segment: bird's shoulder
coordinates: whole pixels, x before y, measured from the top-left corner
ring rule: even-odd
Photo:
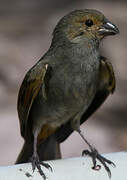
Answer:
[[[102,89],[106,89],[109,93],[113,93],[115,89],[116,85],[115,75],[114,70],[112,64],[109,60],[110,59],[104,58],[106,57],[101,56],[100,71],[100,79],[99,83],[100,82],[99,86],[100,90]]]

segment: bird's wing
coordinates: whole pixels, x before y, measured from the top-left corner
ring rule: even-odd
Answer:
[[[105,57],[101,57],[100,72],[100,82],[98,91],[97,91],[95,96],[91,104],[88,108],[87,110],[82,116],[80,123],[81,124],[87,120],[104,102],[108,96],[114,92],[115,88],[115,77],[112,65]],[[64,125],[56,131],[56,137],[59,143],[60,143],[67,139],[69,135],[73,132],[73,130],[71,126],[70,121]]]
[[[31,107],[35,99],[39,92],[41,87],[42,87],[43,93],[44,98],[46,98],[45,89],[45,83],[44,81],[46,73],[48,68],[48,64],[37,63],[36,66],[32,66],[34,67],[30,69],[26,75],[21,85],[18,96],[18,102],[17,104],[18,114],[20,122],[21,135],[24,137],[25,130],[29,114]]]

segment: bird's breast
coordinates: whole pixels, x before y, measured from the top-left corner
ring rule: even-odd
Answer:
[[[57,103],[62,102],[68,106],[81,106],[85,103],[87,104],[91,100],[95,94],[97,87],[98,76],[99,68],[99,62],[96,61],[92,63],[88,63],[70,64],[64,64],[64,66],[60,66],[59,69],[55,70],[54,73],[54,74],[50,82],[50,98]]]

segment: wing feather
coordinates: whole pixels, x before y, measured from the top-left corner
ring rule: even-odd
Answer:
[[[44,79],[48,68],[48,64],[41,64],[39,63],[35,65],[37,66],[32,66],[34,67],[30,69],[26,75],[21,85],[18,96],[18,102],[17,104],[18,114],[20,122],[21,135],[24,137],[25,130],[27,122],[29,115],[30,110],[33,103],[40,90],[41,87],[45,86],[44,83],[45,85]],[[44,99],[45,97],[45,92],[44,94]]]

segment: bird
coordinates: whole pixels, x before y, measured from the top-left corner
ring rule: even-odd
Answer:
[[[98,151],[87,141],[80,129],[80,125],[85,121],[98,109],[108,96],[114,92],[115,88],[115,77],[112,65],[109,60],[101,55],[99,46],[102,39],[110,35],[115,35],[119,33],[118,27],[107,19],[101,12],[93,9],[85,9],[81,10],[75,10],[69,13],[60,19],[53,32],[53,36],[51,44],[48,50],[26,74],[19,90],[17,107],[20,125],[20,129],[21,135],[24,139],[24,145],[17,159],[16,163],[23,163],[31,160],[33,172],[36,167],[45,180],[47,178],[41,168],[41,165],[52,170],[52,167],[47,163],[43,162],[43,160],[54,159],[61,157],[59,145],[62,142],[74,131],[78,132],[88,146],[90,150],[84,150],[83,155],[87,154],[87,155],[91,156],[93,163],[93,169],[97,169],[97,159],[100,161],[107,171],[110,177],[111,176],[111,172],[107,164],[115,165],[114,163],[100,155]]]

